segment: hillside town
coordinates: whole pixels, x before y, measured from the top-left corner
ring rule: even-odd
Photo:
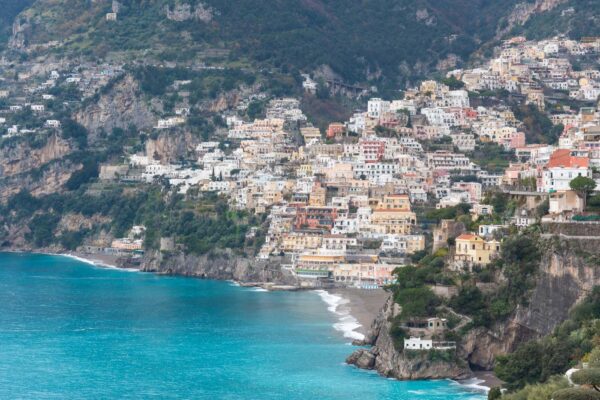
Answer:
[[[586,213],[585,199],[569,185],[577,176],[599,181],[596,171],[600,164],[600,115],[597,108],[600,91],[600,71],[575,65],[571,60],[594,59],[600,54],[600,39],[576,41],[560,38],[536,42],[517,37],[506,41],[496,57],[478,68],[449,71],[444,80],[426,80],[394,100],[369,97],[365,110],[356,111],[348,120],[330,123],[324,132],[311,124],[301,109],[300,99],[278,97],[267,101],[264,116],[250,121],[241,114],[252,100],[266,100],[265,94],[255,94],[220,115],[226,126],[219,135],[197,144],[195,161],[182,164],[156,157],[143,149],[131,152],[122,164],[102,164],[99,173],[100,182],[143,183],[162,182],[182,194],[192,191],[216,193],[226,198],[232,208],[264,216],[269,223],[264,242],[256,257],[261,260],[277,257],[282,267],[309,288],[328,284],[373,288],[392,283],[394,269],[410,263],[410,256],[425,250],[430,242],[434,250],[449,247],[448,264],[451,270],[462,271],[487,266],[500,252],[503,235],[513,227],[521,229],[539,222],[594,218]],[[62,128],[57,110],[97,94],[124,70],[122,66],[87,66],[66,73],[52,70],[44,81],[34,79],[26,72],[19,72],[18,85],[0,89],[2,141],[18,136],[47,134]],[[528,136],[526,123],[517,117],[507,101],[516,102],[548,117],[557,140],[548,139],[549,132],[540,132],[542,136]],[[178,130],[194,112],[184,99],[174,106],[172,115],[164,114],[156,119],[153,131]],[[495,216],[489,193],[498,191],[521,199],[510,220]],[[143,227],[136,227],[127,238],[115,238],[108,250],[116,253],[143,252]],[[431,219],[432,214],[444,215],[443,209],[453,210],[464,206],[472,222],[468,226],[451,218]],[[76,88],[82,99],[74,97],[57,107],[55,96]],[[316,91],[316,82],[305,74],[304,90]],[[538,216],[535,209],[548,200],[547,212]],[[190,81],[174,81],[175,90],[187,87]],[[499,156],[500,164],[487,162]]]

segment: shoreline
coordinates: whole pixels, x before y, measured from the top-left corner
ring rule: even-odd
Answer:
[[[339,322],[334,324],[334,328],[344,334],[344,337],[353,339],[364,340],[368,333],[373,322],[390,295],[382,289],[374,290],[365,290],[353,288],[335,288],[319,291],[327,294],[332,298],[331,303],[322,295],[323,300],[329,305],[328,309],[339,317]],[[503,382],[494,375],[493,371],[473,371],[473,377],[466,380],[450,380],[456,384],[474,391],[486,393],[493,387],[500,387]]]
[[[327,305],[327,309],[338,317],[338,322],[333,324],[333,328],[342,334],[344,338],[355,340],[363,340],[367,337],[371,326],[390,294],[382,289],[368,290],[347,287],[349,288],[310,289],[319,295],[323,301]],[[56,253],[48,251],[14,250],[6,250],[7,253],[36,254],[59,256],[69,258],[101,268],[114,269],[132,272],[140,272],[140,269],[119,267],[119,257],[115,255],[103,254],[91,254],[79,252],[61,253]],[[473,371],[474,377],[464,381],[452,381],[457,384],[478,391],[488,392],[493,387],[501,386],[503,382],[494,375],[493,371]],[[253,287],[262,291],[287,291],[302,290],[297,287],[287,286],[267,285],[267,287],[257,283],[245,283],[229,280],[232,285],[242,287]]]
[[[50,251],[18,250],[2,250],[1,252],[23,254],[34,254],[56,256],[66,257],[72,259],[91,265],[102,268],[115,269],[126,271],[141,271],[138,269],[121,267],[119,261],[120,257],[115,255],[105,254],[93,254],[74,251],[73,252],[59,253]]]
[[[473,371],[475,379],[479,380],[476,386],[484,387],[488,390],[494,387],[502,387],[503,381],[496,377],[493,371]]]
[[[352,288],[333,288],[324,290],[324,291],[334,298],[337,304],[337,308],[333,312],[340,317],[340,324],[345,323],[347,328],[350,328],[352,322],[353,330],[356,334],[353,339],[363,340],[368,334],[372,324],[381,310],[390,295],[390,294],[382,289],[371,290]]]

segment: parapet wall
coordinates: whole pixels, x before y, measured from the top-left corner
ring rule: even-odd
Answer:
[[[570,236],[589,237],[596,237],[600,240],[600,221],[573,221],[571,222],[552,222],[542,223],[541,227],[543,234],[549,234]]]

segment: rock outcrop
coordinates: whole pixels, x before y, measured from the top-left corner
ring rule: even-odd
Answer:
[[[590,292],[594,285],[600,284],[600,264],[597,258],[600,251],[600,236],[596,239],[586,238],[580,239],[563,235],[563,236],[550,236],[540,241],[543,254],[538,273],[535,287],[531,293],[527,305],[519,306],[509,320],[496,326],[492,330],[476,329],[469,332],[463,339],[460,353],[473,366],[483,369],[492,369],[495,356],[512,352],[522,343],[549,334],[568,317],[569,311]],[[573,226],[565,225],[564,229],[569,232],[577,227],[588,233],[592,227],[574,223]]]
[[[461,379],[468,376],[471,368],[486,370],[493,369],[496,356],[513,352],[521,344],[548,334],[568,317],[569,311],[592,290],[593,286],[600,284],[600,236],[596,238],[577,236],[582,233],[589,232],[595,227],[575,224],[558,227],[552,225],[553,233],[562,233],[562,236],[548,235],[539,241],[543,254],[536,280],[536,285],[530,294],[528,304],[519,306],[508,320],[497,324],[490,329],[480,328],[471,329],[459,341],[456,356],[465,363],[432,362],[425,357],[408,357],[395,349],[389,332],[391,320],[398,312],[391,300],[388,301],[375,321],[364,343],[374,346],[369,349],[360,349],[353,353],[346,361],[361,368],[377,370],[381,375],[403,379],[425,379],[446,378]],[[565,235],[563,232],[578,234],[575,236]]]
[[[22,18],[16,18],[12,26],[12,35],[9,40],[8,44],[9,48],[16,49],[21,49],[25,47],[26,43],[26,36],[27,32],[31,29],[31,25],[28,19]]]
[[[398,311],[390,297],[375,320],[365,340],[366,344],[373,345],[368,349],[360,349],[351,354],[347,359],[347,363],[355,365],[360,368],[375,370],[384,376],[404,380],[433,379],[467,379],[473,375],[467,363],[453,355],[450,360],[433,357],[429,351],[418,352],[414,351],[408,352],[401,352],[396,350],[393,340],[389,332],[391,325],[390,320],[396,315]]]
[[[165,163],[176,162],[182,158],[192,157],[196,145],[200,142],[198,138],[186,131],[172,130],[163,131],[154,139],[148,139],[146,142],[145,151],[148,156]]]
[[[202,3],[197,3],[194,8],[190,4],[184,3],[179,3],[174,6],[172,10],[168,5],[165,8],[165,14],[169,20],[180,22],[194,19],[206,23],[212,21],[214,14],[214,10],[210,7]]]
[[[495,39],[499,39],[509,32],[516,26],[521,25],[528,21],[534,14],[541,13],[551,10],[562,3],[563,3],[567,0],[538,0],[534,1],[528,1],[519,3],[515,5],[513,11],[507,16],[506,23],[502,28],[499,28]]]
[[[34,194],[52,193],[56,191],[70,178],[72,171],[79,166],[63,159],[71,152],[71,145],[59,136],[55,134],[49,137],[43,145],[39,146],[26,142],[24,138],[13,142],[5,142],[0,149],[0,202],[23,189],[27,189]]]
[[[97,134],[102,130],[109,133],[115,128],[127,129],[130,125],[134,125],[139,129],[147,129],[153,127],[157,119],[152,113],[146,102],[141,98],[140,91],[138,84],[131,75],[126,75],[113,85],[108,92],[100,96],[98,101],[93,102],[86,107],[79,111],[74,116],[75,120],[84,126],[90,132],[90,140],[93,141]]]
[[[142,270],[149,272],[153,272],[162,274],[190,276],[208,279],[233,280],[241,282],[274,283],[281,285],[293,285],[297,284],[296,278],[282,270],[277,260],[267,262],[237,254],[229,250],[216,251],[202,256],[192,255],[175,250],[173,251],[146,251],[142,265]]]
[[[20,141],[4,145],[0,150],[0,177],[7,177],[23,173],[39,167],[51,161],[62,158],[71,151],[71,147],[67,141],[54,134],[47,139],[43,146],[36,148],[24,142]]]

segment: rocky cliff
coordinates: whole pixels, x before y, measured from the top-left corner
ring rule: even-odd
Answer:
[[[600,236],[596,238],[563,235],[544,235],[540,242],[543,255],[536,279],[536,284],[530,295],[526,305],[519,306],[508,320],[497,324],[490,329],[480,328],[471,329],[458,341],[457,358],[464,361],[464,365],[459,363],[433,362],[424,357],[410,358],[395,350],[389,331],[391,325],[388,320],[397,314],[394,305],[388,301],[375,321],[365,343],[374,346],[369,349],[361,349],[352,354],[347,361],[362,368],[377,370],[380,374],[401,379],[431,379],[444,377],[458,379],[468,376],[470,369],[493,370],[495,356],[512,352],[522,343],[551,333],[553,329],[566,319],[571,308],[587,295],[595,285],[600,284]],[[578,224],[578,229],[589,232],[591,228]],[[574,226],[564,226],[561,230],[573,232]]]
[[[195,155],[194,151],[197,145],[200,141],[198,137],[192,135],[187,131],[177,131],[170,130],[163,131],[154,139],[148,139],[146,142],[145,151],[148,156],[165,163],[177,162],[182,159],[193,158]]]
[[[6,177],[22,173],[39,167],[49,162],[63,157],[69,153],[71,149],[69,143],[54,133],[47,140],[43,146],[35,148],[21,141],[17,141],[3,145],[0,149],[0,176]]]
[[[150,107],[142,97],[140,92],[139,85],[131,75],[126,75],[113,84],[106,93],[102,94],[97,101],[92,102],[74,115],[75,120],[84,126],[88,129],[92,141],[101,130],[109,133],[115,128],[127,129],[130,125],[134,125],[139,129],[147,129],[155,125],[157,119],[152,113]]]
[[[152,272],[164,274],[190,276],[209,279],[232,280],[243,282],[267,283],[269,282],[284,285],[296,285],[296,280],[293,276],[282,271],[277,261],[270,261],[269,263],[245,256],[236,254],[229,250],[219,251],[200,256],[187,254],[176,250],[167,252],[153,251],[147,251],[142,264],[142,269],[147,272]]]
[[[451,352],[446,354],[442,357],[436,357],[438,352],[418,351],[407,351],[401,352],[396,350],[393,340],[389,332],[391,325],[390,321],[399,311],[390,297],[375,320],[364,342],[372,347],[368,349],[360,349],[351,354],[347,359],[347,363],[355,365],[360,368],[376,370],[383,376],[404,380],[433,379],[466,379],[472,376],[468,364]]]
[[[523,342],[546,335],[567,318],[570,309],[588,294],[594,286],[600,284],[600,238],[581,238],[565,235],[559,236],[547,235],[540,242],[543,254],[536,280],[536,285],[529,297],[527,305],[519,306],[509,320],[489,330],[480,328],[471,331],[463,338],[460,354],[474,367],[484,369],[492,369],[496,355],[512,352]],[[582,224],[576,224],[589,232]],[[564,226],[572,231],[574,227]]]
[[[71,152],[71,147],[69,143],[57,135],[51,135],[42,146],[36,147],[28,143],[23,139],[13,142],[5,142],[0,149],[0,202],[22,189],[26,189],[34,194],[50,193],[58,191],[63,184],[69,179],[73,170],[80,167],[62,158]]]
[[[566,2],[568,0],[537,0],[533,1],[529,1],[517,3],[510,14],[506,17],[506,24],[500,27],[499,28],[496,35],[496,39],[500,39],[509,32],[516,26],[526,23],[533,15],[543,13],[553,9],[559,5]]]

